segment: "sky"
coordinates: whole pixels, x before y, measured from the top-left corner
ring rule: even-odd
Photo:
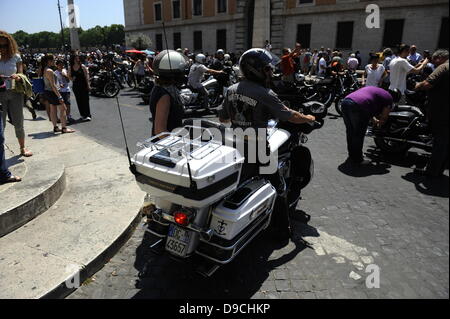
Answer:
[[[57,6],[58,0],[0,0],[0,29],[12,34],[20,29],[28,33],[33,33],[43,31],[60,32],[60,20]],[[124,15],[123,0],[74,0],[74,4],[79,7],[79,24],[84,29],[88,29],[97,25],[103,26],[114,24],[124,24]],[[61,8],[61,12],[63,19],[63,24],[67,25],[66,18],[67,0],[60,0]],[[20,14],[17,13],[20,9]]]

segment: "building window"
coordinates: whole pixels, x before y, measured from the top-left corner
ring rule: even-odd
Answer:
[[[227,0],[217,0],[217,12],[220,13],[226,13],[227,11]]]
[[[441,26],[440,35],[439,39],[438,48],[444,48],[448,49],[449,47],[449,19],[450,18],[446,17],[442,19]]]
[[[399,19],[397,20],[386,20],[383,41],[383,47],[398,47],[402,42],[404,25],[404,21],[403,19]]]
[[[163,38],[162,34],[156,34],[156,50],[158,51],[162,51],[163,49]]]
[[[201,16],[202,14],[202,0],[193,0],[193,15],[196,16]]]
[[[162,4],[160,3],[155,3],[154,5],[155,17],[155,21],[161,21],[162,19]]]
[[[179,48],[181,48],[181,34],[180,32],[176,32],[174,33],[173,34],[173,40],[174,48],[175,50]]]
[[[298,0],[298,4],[300,5],[309,4],[313,4],[314,2],[314,0]]]
[[[217,43],[216,41],[217,50],[220,49],[222,49],[226,51],[227,47],[227,30],[225,29],[220,29],[222,30],[217,30],[217,34],[216,32],[217,38]]]
[[[336,48],[341,49],[352,49],[353,31],[354,27],[354,23],[355,22],[351,21],[349,22],[338,22],[337,30],[336,43]]]
[[[202,38],[202,31],[195,31],[194,34],[194,51],[202,51],[203,47]]]
[[[179,19],[181,16],[181,7],[180,0],[173,0],[172,3],[172,13],[173,19]]]
[[[303,48],[310,48],[311,34],[311,24],[301,24],[297,26],[297,42],[301,44]]]

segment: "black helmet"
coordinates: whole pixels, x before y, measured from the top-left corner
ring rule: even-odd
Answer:
[[[241,72],[247,80],[253,81],[264,85],[268,79],[265,70],[268,68],[274,68],[276,64],[275,62],[275,58],[269,51],[262,49],[251,49],[247,51],[241,56],[239,64]]]
[[[389,90],[389,92],[391,95],[393,99],[393,101],[395,104],[400,102],[398,101],[400,101],[402,96],[401,92],[397,89],[393,89],[395,90]]]
[[[160,77],[171,78],[177,78],[185,75],[187,71],[189,66],[189,62],[188,58],[184,55],[176,51],[172,50],[164,50],[156,56],[153,62],[153,68],[154,74]]]

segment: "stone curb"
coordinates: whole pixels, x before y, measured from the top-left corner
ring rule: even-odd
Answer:
[[[72,274],[63,282],[47,293],[40,297],[40,299],[62,299],[68,296],[77,290],[77,288],[67,288],[66,282],[71,279],[79,273],[81,284],[96,273],[105,266],[105,265],[122,247],[129,239],[142,219],[142,213],[140,210],[139,212],[128,227],[124,231],[121,235],[116,238],[107,249],[102,252],[95,258],[91,260],[88,264],[83,266],[79,271]]]
[[[66,178],[64,165],[62,168],[54,183],[37,195],[29,199],[15,207],[0,214],[0,238],[14,231],[48,210],[62,195],[66,187]],[[26,183],[25,181],[21,183]]]

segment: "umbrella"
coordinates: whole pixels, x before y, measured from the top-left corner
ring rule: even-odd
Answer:
[[[124,51],[127,53],[143,54],[146,54],[143,52],[138,50],[132,49],[134,50],[130,50]]]
[[[148,50],[144,50],[143,52],[148,55],[155,55],[155,52],[152,51],[147,49]]]

